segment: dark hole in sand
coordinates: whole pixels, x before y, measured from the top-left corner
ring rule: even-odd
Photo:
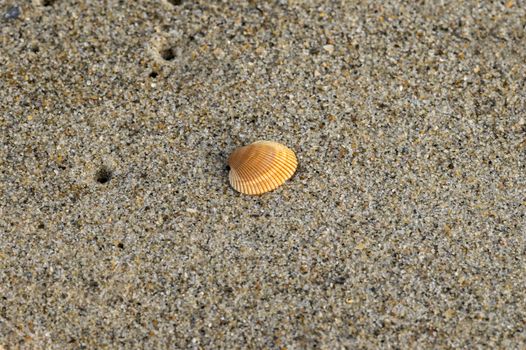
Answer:
[[[163,59],[167,61],[171,61],[175,59],[175,56],[174,51],[170,48],[169,48],[161,51],[160,54]]]
[[[172,5],[177,6],[182,4],[183,0],[168,0],[168,2]]]
[[[43,6],[51,6],[57,1],[55,0],[42,0],[42,2],[41,2]]]
[[[346,278],[342,276],[335,278],[334,281],[335,284],[344,284],[346,280]]]
[[[95,179],[98,183],[103,184],[104,184],[110,181],[113,175],[111,170],[107,167],[103,166],[97,172],[95,176]]]
[[[149,74],[150,79],[151,78],[157,78],[158,74],[157,72],[153,71]]]

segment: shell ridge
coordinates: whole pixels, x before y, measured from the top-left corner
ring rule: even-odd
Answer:
[[[252,164],[246,163],[248,164],[244,164],[244,168],[243,169],[246,175],[247,182],[252,182],[257,181],[257,171]]]
[[[257,167],[252,164],[247,162],[245,165],[253,175],[249,177],[249,181],[253,182],[257,182],[258,180],[267,176],[268,170],[267,168],[271,168],[272,164],[271,159],[270,160],[263,162],[268,166],[265,168],[261,167]]]
[[[279,158],[280,161],[278,165],[275,170],[282,178],[283,181],[287,180],[291,175],[289,175],[292,167],[287,161],[287,159],[288,159],[286,154],[281,154]]]

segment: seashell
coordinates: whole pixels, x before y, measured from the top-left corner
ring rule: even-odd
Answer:
[[[296,170],[298,163],[295,153],[290,149],[280,143],[269,141],[258,141],[249,145],[238,148],[229,156],[228,163],[230,167],[229,177],[229,181],[232,187],[239,192],[246,194],[253,195],[261,194],[275,189],[283,184],[286,180],[290,179]]]

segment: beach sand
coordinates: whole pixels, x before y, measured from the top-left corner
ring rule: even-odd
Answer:
[[[526,85],[526,5],[525,1],[488,2],[320,1],[129,1],[3,0],[0,11],[0,349],[203,348],[340,349],[523,348],[526,341]],[[229,186],[226,159],[235,148],[259,140],[275,140],[295,150],[300,164],[294,177],[277,190],[260,196],[241,195]]]

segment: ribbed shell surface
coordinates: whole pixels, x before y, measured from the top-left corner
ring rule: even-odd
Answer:
[[[237,149],[229,156],[228,163],[230,167],[229,182],[234,189],[245,194],[255,195],[264,193],[275,189],[280,186],[293,175],[297,167],[298,163],[295,153],[285,146],[279,143],[270,141],[258,141],[249,145]]]

